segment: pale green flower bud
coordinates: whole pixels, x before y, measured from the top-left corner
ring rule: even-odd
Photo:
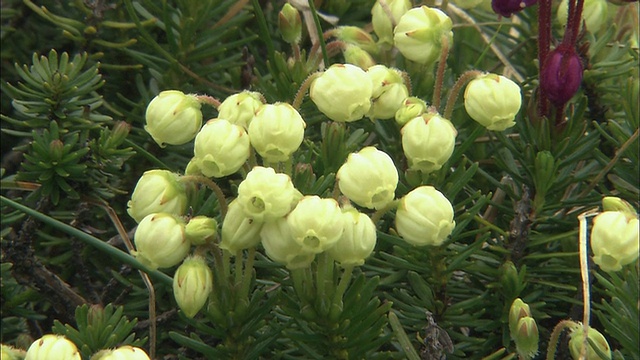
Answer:
[[[487,128],[489,130],[498,131],[502,131],[515,125],[515,116],[519,112],[521,105],[521,91],[519,86],[514,82],[502,76],[494,74],[485,74],[480,76],[469,82],[465,90],[464,97],[464,105],[467,112],[471,118]]]
[[[358,212],[355,208],[343,209],[342,217],[344,225],[344,229],[342,235],[339,239],[336,244],[327,250],[328,253],[334,260],[342,265],[354,265],[358,266],[364,264],[365,259],[372,253],[375,247],[377,238],[375,225],[368,215]]]
[[[451,47],[453,39],[452,26],[452,21],[445,13],[438,9],[424,6],[411,9],[402,16],[394,30],[394,44],[405,58],[421,64],[433,64],[440,57],[442,50],[442,40],[443,36],[447,38]]]
[[[304,131],[306,124],[296,109],[289,104],[285,103],[277,103],[275,104],[265,104],[259,108],[249,126],[248,131],[251,144],[260,155],[268,162],[280,162],[287,161],[290,157],[292,153],[298,149],[304,137]]]
[[[17,349],[7,345],[1,344],[0,345],[0,359],[5,360],[22,360],[26,357],[26,352],[23,350]]]
[[[173,280],[173,290],[175,299],[179,307],[188,318],[193,318],[205,304],[213,287],[213,275],[204,258],[198,256],[194,256],[188,258],[179,266],[174,275]]]
[[[365,71],[354,65],[348,64],[334,64],[312,82],[310,89],[310,97],[321,112],[334,121],[343,122],[349,122],[361,119],[369,110],[371,106],[371,99],[373,87],[369,78]]]
[[[377,63],[368,52],[355,45],[347,44],[346,45],[343,51],[343,55],[346,63],[355,65],[364,70],[368,69],[369,67],[373,66]]]
[[[587,335],[590,341],[588,342],[586,354],[586,360],[608,360],[612,359],[611,349],[605,337],[596,329],[589,327]],[[580,359],[580,356],[584,338],[584,329],[582,323],[578,323],[573,327],[571,328],[569,344],[569,348],[571,355],[574,360]],[[604,358],[600,357],[591,344],[592,341],[598,350],[606,356]]]
[[[348,44],[352,44],[360,48],[368,53],[375,54],[379,51],[375,41],[373,39],[370,34],[366,32],[361,28],[354,26],[341,26],[333,30],[333,34],[334,34],[336,38]]]
[[[217,178],[226,176],[237,172],[248,159],[250,152],[250,141],[249,137],[242,126],[232,124],[225,119],[212,119],[207,122],[195,138],[194,151],[194,156],[197,166],[204,176]]]
[[[398,172],[390,156],[374,147],[370,146],[364,148],[356,153],[351,153],[344,164],[340,167],[337,173],[337,178],[340,191],[352,201],[361,206],[371,209],[381,209],[394,199],[395,195],[395,190],[398,183]]]
[[[408,161],[409,168],[415,170],[419,170],[425,173],[429,173],[440,169],[446,163],[453,153],[457,131],[451,122],[436,113],[426,113],[408,122],[401,130],[403,151]]]
[[[306,250],[293,239],[289,225],[285,217],[270,222],[263,225],[260,236],[265,252],[270,259],[284,265],[289,269],[308,268],[315,258],[315,253]]]
[[[301,196],[299,192],[295,189],[290,177],[286,174],[276,173],[273,168],[256,166],[248,173],[246,177],[239,185],[237,201],[247,216],[258,221],[271,221],[284,216],[291,211]]]
[[[629,216],[634,217],[638,215],[635,209],[631,204],[626,201],[622,199],[617,197],[610,196],[602,198],[602,203],[603,211],[619,211],[624,213]]]
[[[128,345],[124,345],[115,349],[111,349],[103,350],[97,353],[91,357],[91,360],[150,360],[150,359],[146,352],[141,348]]]
[[[396,229],[398,233],[407,242],[415,246],[438,246],[442,244],[451,233],[456,225],[453,219],[454,212],[451,204],[447,198],[440,192],[431,186],[420,186],[410,192],[401,199],[396,215]]]
[[[132,218],[139,223],[146,216],[150,214],[162,212],[178,215],[183,215],[187,207],[187,197],[185,185],[180,180],[180,176],[167,170],[161,170],[157,169],[147,171],[142,175],[137,184],[127,205],[128,207],[127,211]]]
[[[411,7],[411,2],[408,0],[378,0],[371,9],[372,17],[372,22],[373,28],[381,44],[386,48],[391,48],[393,44],[393,29],[400,19]]]
[[[196,216],[189,220],[185,227],[185,233],[187,238],[192,245],[200,245],[204,244],[213,240],[217,233],[217,228],[218,224],[216,220],[212,218],[205,216]]]
[[[152,270],[159,268],[165,268],[174,266],[180,263],[187,255],[190,249],[190,243],[185,234],[185,224],[181,219],[171,214],[163,213],[149,214],[139,223],[134,236],[134,240],[137,250],[132,253],[136,259]]]
[[[516,298],[513,302],[510,308],[509,315],[509,327],[512,340],[515,338],[515,335],[518,329],[518,324],[521,319],[525,317],[530,317],[531,315],[530,309],[529,305],[525,303],[522,299]]]
[[[222,102],[218,108],[218,118],[225,119],[233,124],[241,126],[247,130],[250,123],[259,107],[263,105],[262,96],[259,92],[245,91],[229,96]]]
[[[237,199],[229,204],[228,209],[222,224],[220,248],[227,250],[234,254],[238,251],[256,246],[260,241],[259,234],[264,222],[255,219],[246,213]]]
[[[416,97],[407,97],[403,102],[400,107],[397,111],[395,115],[395,119],[397,123],[401,126],[403,126],[411,120],[421,115],[427,111],[427,105],[425,101]]]
[[[377,119],[386,119],[393,118],[402,105],[404,100],[408,97],[409,93],[407,88],[403,80],[401,72],[396,69],[387,67],[383,65],[376,65],[368,68],[367,73],[371,80],[373,86],[372,99],[371,98],[372,106],[367,116]]]
[[[282,9],[279,13],[278,18],[278,27],[283,38],[287,43],[292,44],[297,44],[301,41],[302,27],[302,23],[299,11],[290,4],[289,3],[285,3]]]
[[[32,343],[26,354],[25,360],[81,360],[81,356],[75,344],[62,335],[47,334]]]
[[[194,156],[188,163],[186,167],[185,168],[184,174],[186,175],[190,175],[201,176],[203,175],[201,170],[200,170],[198,158],[197,160]]]
[[[580,27],[584,30],[584,28],[592,34],[597,32],[602,28],[605,23],[608,23],[608,2],[605,0],[584,0],[582,14],[581,25],[584,20],[584,25]],[[564,30],[567,24],[568,16],[568,10],[569,4],[567,0],[562,0],[557,9],[557,21],[561,26],[561,33],[564,33]]]
[[[537,325],[535,321],[532,317],[527,316],[520,319],[518,322],[514,333],[512,333],[512,337],[516,345],[516,349],[522,360],[531,360],[538,353],[539,333]]]
[[[337,202],[333,199],[324,199],[317,196],[305,196],[299,202],[293,211],[287,216],[287,220],[293,239],[306,251],[314,253],[320,253],[330,248],[338,241],[342,234],[344,226],[343,222],[342,213]]]
[[[202,114],[200,110],[201,106],[195,95],[186,95],[180,91],[174,90],[163,91],[150,102],[146,110],[145,117],[146,121],[145,130],[151,135],[155,142],[163,148],[166,144],[175,145],[182,145],[194,139],[202,124]]]
[[[593,220],[593,227],[591,233],[591,247],[594,255],[593,260],[602,270],[609,272],[621,270],[623,266],[634,262],[638,259],[639,245],[639,221],[637,216],[628,214],[620,211],[606,211],[596,216]]]

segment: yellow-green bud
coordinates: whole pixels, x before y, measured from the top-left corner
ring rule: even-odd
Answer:
[[[218,108],[218,117],[227,120],[233,124],[241,126],[246,130],[259,107],[263,105],[263,98],[261,94],[257,92],[245,91],[229,96],[222,102]]]
[[[520,319],[518,322],[514,333],[512,333],[512,338],[516,345],[516,349],[521,359],[526,360],[532,359],[538,352],[539,334],[537,325],[535,321],[532,317],[527,316]]]
[[[375,247],[377,238],[375,225],[369,216],[359,212],[353,208],[343,209],[342,216],[344,225],[344,229],[342,235],[334,246],[330,247],[327,251],[332,258],[343,266],[348,265],[354,265],[358,266],[364,264],[365,259],[372,253]]]
[[[369,110],[371,106],[371,99],[373,87],[369,78],[365,71],[354,65],[348,64],[334,64],[317,78],[312,83],[310,89],[310,98],[322,113],[332,120],[340,122],[349,122],[361,119]]]
[[[187,255],[190,249],[190,243],[185,234],[185,224],[181,219],[171,214],[163,213],[157,213],[146,216],[139,224],[134,235],[134,241],[137,249],[133,254],[138,260],[150,269],[165,268],[174,266],[180,263]]]
[[[371,98],[372,106],[367,116],[377,119],[388,119],[393,118],[409,94],[400,71],[396,69],[387,67],[383,65],[376,65],[368,68],[367,73],[371,80],[373,86],[372,99]]]
[[[457,131],[451,122],[436,113],[426,113],[409,121],[401,130],[403,151],[408,161],[409,168],[413,170],[419,170],[425,173],[429,173],[440,169],[452,155],[455,145],[455,139],[457,135]]]
[[[484,126],[489,130],[498,131],[502,131],[515,125],[515,116],[519,112],[521,105],[521,91],[519,86],[514,82],[505,77],[494,74],[485,74],[477,77],[468,84],[465,90],[464,97],[464,105],[467,112],[472,119]]]
[[[315,258],[315,253],[306,250],[293,239],[289,225],[286,218],[279,218],[277,220],[264,224],[260,233],[262,244],[268,257],[274,261],[283,264],[289,269],[308,268]]]
[[[185,168],[184,174],[186,175],[190,175],[201,176],[203,175],[201,170],[200,170],[198,158],[197,160],[194,156],[188,163],[186,167]]]
[[[194,139],[202,124],[202,114],[200,110],[201,106],[195,95],[186,95],[180,91],[174,90],[163,91],[152,100],[147,107],[145,116],[146,120],[145,130],[151,135],[155,142],[163,148],[166,144],[175,145],[182,145]]]
[[[213,275],[204,258],[198,256],[189,257],[179,266],[174,275],[173,280],[173,290],[175,299],[179,307],[188,318],[193,318],[205,304],[213,287]]]
[[[332,247],[338,240],[341,236],[344,228],[342,213],[337,202],[333,199],[327,199],[316,196],[304,196],[293,210],[287,217],[287,221],[293,238],[306,252],[320,253]]]
[[[637,216],[637,213],[635,209],[631,204],[626,201],[622,199],[617,197],[610,196],[602,198],[602,205],[603,211],[619,211],[624,213],[631,217]]]
[[[421,186],[411,191],[401,199],[396,215],[396,229],[398,233],[406,241],[415,246],[438,246],[442,244],[451,233],[455,226],[455,222],[453,218],[454,213],[452,205],[446,197],[432,186]]]
[[[514,340],[518,328],[518,324],[521,319],[525,317],[530,317],[531,315],[530,309],[529,305],[525,303],[522,299],[516,298],[513,302],[510,308],[509,315],[509,326],[511,337]]]
[[[406,123],[415,118],[418,117],[427,111],[427,105],[425,101],[416,97],[407,97],[403,102],[400,107],[397,111],[395,115],[395,120],[400,126],[404,126]]]
[[[585,360],[608,360],[612,359],[611,349],[605,337],[597,330],[589,326],[588,335],[587,335],[590,341],[587,345],[586,357]],[[584,329],[582,323],[578,323],[571,328],[569,344],[569,348],[572,358],[575,360],[581,359],[581,350],[583,345],[584,335]],[[591,341],[599,351],[605,355],[605,357],[600,357],[591,344]]]
[[[212,119],[205,124],[195,138],[194,151],[194,156],[197,166],[204,176],[220,178],[237,172],[248,159],[250,152],[250,141],[249,137],[242,126],[232,124],[225,119]]]
[[[402,16],[394,30],[394,44],[405,58],[421,64],[433,64],[440,57],[442,50],[442,41],[443,37],[447,37],[450,47],[453,41],[452,20],[445,13],[438,9],[425,6],[421,6],[409,10]]]
[[[279,13],[278,20],[278,27],[283,38],[287,43],[292,44],[298,44],[301,39],[302,27],[302,23],[299,11],[290,4],[289,3],[285,3],[282,9]]]
[[[606,211],[596,216],[593,220],[593,227],[591,233],[591,247],[594,255],[593,260],[602,270],[609,272],[621,270],[623,266],[631,263],[638,259],[639,245],[639,221],[637,216],[619,211]]]
[[[146,352],[141,348],[128,345],[124,345],[115,349],[109,349],[103,350],[97,353],[91,357],[91,360],[150,360],[150,359]]]
[[[264,222],[256,220],[245,213],[237,199],[229,203],[228,210],[222,223],[221,236],[221,240],[219,247],[228,251],[234,254],[238,251],[256,246],[260,241],[259,234]]]
[[[378,0],[371,9],[372,17],[372,25],[381,45],[386,49],[392,48],[393,43],[393,29],[400,19],[411,7],[411,2],[408,0]]]
[[[608,23],[608,2],[605,0],[584,0],[582,14],[582,18],[580,23],[585,25],[580,28],[585,29],[593,34],[599,31],[605,23]],[[561,26],[561,33],[563,33],[567,24],[569,3],[567,0],[562,0],[557,9],[557,21]]]
[[[378,52],[378,47],[373,39],[369,33],[365,32],[362,28],[354,26],[341,26],[332,31],[336,38],[348,44],[355,45],[368,53],[375,54]]]
[[[217,228],[218,224],[216,220],[212,218],[205,216],[196,216],[189,220],[185,227],[185,233],[187,238],[191,243],[193,245],[200,245],[204,244],[213,240],[217,233]]]
[[[394,199],[395,195],[395,190],[398,183],[398,172],[390,156],[372,146],[364,148],[356,153],[351,153],[344,164],[340,167],[337,173],[337,178],[340,191],[352,201],[361,206],[371,209],[381,209]]]
[[[355,45],[350,44],[346,44],[343,50],[343,55],[346,63],[355,65],[364,70],[368,69],[369,67],[373,66],[377,63],[368,52]]]
[[[26,352],[23,350],[17,349],[7,345],[1,344],[0,345],[0,359],[5,360],[22,360],[26,357]]]
[[[25,360],[81,360],[81,356],[75,344],[63,336],[59,335],[47,334],[32,343],[26,354]]]
[[[167,170],[161,170],[157,169],[147,171],[142,175],[137,184],[127,205],[129,215],[138,223],[146,216],[150,214],[162,212],[178,215],[184,215],[187,205],[187,197],[185,185],[180,180],[180,176]]]
[[[285,103],[278,103],[274,104],[265,104],[259,108],[249,126],[248,131],[251,144],[260,155],[268,162],[283,162],[288,160],[293,152],[298,149],[304,137],[304,131],[306,124],[296,109],[289,104]]]
[[[290,177],[286,174],[276,173],[273,168],[267,167],[256,166],[248,173],[246,177],[239,185],[237,201],[247,216],[259,221],[270,221],[284,216],[290,212],[300,198],[300,193],[295,189]]]

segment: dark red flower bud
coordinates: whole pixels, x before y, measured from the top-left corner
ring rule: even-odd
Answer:
[[[581,61],[574,48],[567,46],[561,45],[550,52],[545,61],[540,77],[540,84],[543,94],[556,106],[562,106],[568,102],[577,92],[581,84],[583,73],[583,67]]]
[[[492,0],[492,9],[498,14],[506,17],[510,17],[514,13],[521,11],[525,8],[535,4],[538,0]]]

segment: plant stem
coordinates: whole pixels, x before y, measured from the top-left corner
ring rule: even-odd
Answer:
[[[303,99],[310,87],[312,82],[318,77],[321,73],[316,72],[316,73],[311,74],[304,80],[295,96],[292,106],[297,110],[299,110],[302,103]]]
[[[555,326],[550,336],[547,352],[546,360],[554,360],[557,347],[557,344],[559,340],[560,335],[564,329],[575,326],[579,326],[576,322],[569,320],[562,320]]]
[[[476,77],[482,74],[482,72],[477,70],[468,70],[460,76],[450,91],[443,117],[446,119],[450,119],[452,115],[453,109],[458,96],[463,86],[467,84],[471,80]]]
[[[441,38],[442,45],[442,49],[437,69],[433,97],[432,102],[432,106],[439,110],[441,99],[441,95],[444,78],[444,74],[446,67],[446,63],[449,53],[449,38],[444,34]]]
[[[543,74],[545,62],[549,52],[551,40],[551,14],[552,0],[539,0],[538,17],[538,50],[539,74]],[[538,108],[539,116],[548,116],[548,101],[545,93],[544,93],[539,86],[538,95]]]
[[[217,199],[220,206],[220,212],[223,220],[227,212],[228,208],[225,196],[219,186],[215,182],[208,178],[204,176],[194,175],[186,175],[180,178],[183,180],[189,182],[204,184],[212,190],[216,196]]]

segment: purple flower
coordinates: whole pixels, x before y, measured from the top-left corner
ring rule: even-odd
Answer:
[[[560,107],[567,103],[577,92],[581,84],[583,72],[583,67],[581,61],[574,48],[561,43],[557,48],[550,52],[545,61],[540,76],[540,85],[544,95],[556,106]]]
[[[538,0],[492,0],[492,9],[498,14],[506,17],[510,17],[514,13],[521,11],[525,8],[535,4]]]

